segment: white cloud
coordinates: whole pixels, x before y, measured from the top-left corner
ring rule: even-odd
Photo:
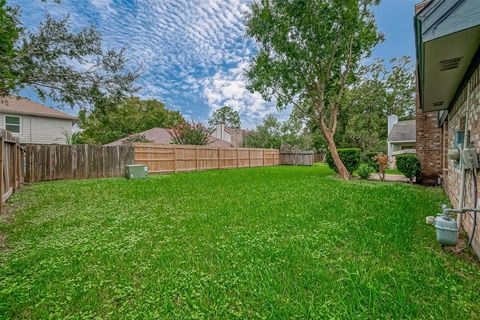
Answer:
[[[62,14],[69,11],[74,29],[93,25],[102,33],[105,47],[118,49],[125,48],[129,61],[129,67],[135,69],[139,67],[143,72],[139,80],[142,90],[140,96],[160,99],[170,106],[204,120],[209,112],[225,104],[229,105],[239,111],[246,125],[251,126],[261,122],[264,115],[275,110],[271,103],[267,103],[257,94],[251,94],[245,87],[242,71],[253,52],[253,43],[245,37],[244,14],[248,9],[248,0],[151,0],[134,1],[89,0],[90,6],[81,1],[64,0],[60,6],[48,7],[61,10]],[[28,27],[34,27],[39,21],[38,13],[44,6],[41,1],[23,0],[10,0],[22,7],[23,19]],[[61,11],[54,11],[56,15]]]
[[[230,69],[226,72],[220,71],[209,77],[204,80],[204,96],[211,109],[211,113],[225,105],[227,105],[240,113],[243,126],[249,128],[253,128],[256,124],[260,123],[265,116],[271,113],[275,114],[281,118],[285,118],[285,112],[277,112],[274,102],[266,102],[259,93],[251,93],[246,87],[246,83],[244,77],[244,72],[249,65],[245,61],[240,63],[235,67]]]

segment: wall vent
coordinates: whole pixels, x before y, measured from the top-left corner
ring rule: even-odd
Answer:
[[[440,71],[445,71],[454,69],[458,68],[460,62],[462,58],[463,57],[458,57],[454,58],[445,60],[439,62],[440,67]]]
[[[434,107],[438,107],[443,105],[444,103],[444,101],[440,101],[438,102],[434,102],[433,105]]]

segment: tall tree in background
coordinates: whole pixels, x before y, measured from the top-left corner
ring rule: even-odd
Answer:
[[[338,133],[339,143],[346,147],[359,147],[367,151],[386,151],[387,129],[387,116],[395,114],[402,120],[412,120],[415,115],[415,94],[416,90],[414,73],[414,69],[408,57],[404,57],[397,59],[392,59],[388,68],[382,60],[376,60],[370,65],[361,67],[356,81],[345,94],[345,101],[342,107],[345,112],[342,112]]]
[[[80,127],[83,131],[81,137],[84,143],[105,144],[123,138],[129,135],[142,132],[155,127],[168,128],[172,128],[185,121],[179,112],[168,110],[162,102],[155,100],[142,100],[138,98],[129,98],[114,106],[109,103],[107,106],[98,105],[93,111],[80,111]]]
[[[218,124],[223,124],[227,127],[231,128],[235,128],[239,129],[241,126],[240,116],[238,112],[227,106],[225,106],[215,111],[214,111],[208,122],[210,126],[214,126]]]
[[[284,146],[298,147],[299,149],[309,150],[313,148],[313,138],[311,134],[307,132],[301,121],[293,117],[283,122],[278,120],[274,115],[271,114],[266,116],[262,124],[258,125],[255,130],[249,133],[245,138],[245,143],[246,147],[257,148],[271,148],[278,149]]]
[[[247,34],[257,42],[259,51],[247,73],[249,90],[260,92],[267,100],[274,98],[280,109],[292,104],[317,121],[326,141],[341,178],[346,179],[350,177],[338,154],[334,138],[337,127],[337,121],[346,88],[354,79],[353,74],[362,58],[368,56],[373,48],[381,39],[376,27],[372,5],[378,4],[379,0],[257,0],[250,5],[250,12],[247,18]]]
[[[103,50],[101,35],[92,27],[84,28],[77,32],[70,31],[69,16],[56,20],[47,14],[36,31],[32,32],[22,27],[19,21],[19,10],[6,5],[5,0],[0,0],[0,21],[1,25],[0,38],[0,97],[14,93],[24,88],[30,88],[41,98],[49,98],[57,103],[71,106],[90,107],[102,100],[119,101],[136,91],[134,83],[138,73],[126,71],[126,59],[123,51]]]
[[[0,0],[0,97],[8,94],[11,90],[15,89],[16,78],[12,68],[13,60],[16,55],[15,44],[19,38],[20,30],[17,19],[17,13],[13,8],[6,6],[6,0]]]

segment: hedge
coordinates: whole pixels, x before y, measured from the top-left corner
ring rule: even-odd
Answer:
[[[419,159],[416,154],[404,154],[396,156],[396,165],[398,170],[402,173],[408,178],[409,178],[412,183],[413,179],[413,178],[417,178],[420,176],[421,170],[421,164]]]
[[[384,153],[382,152],[367,152],[362,155],[362,162],[367,164],[377,172],[379,172],[379,165],[377,160],[375,160],[375,157],[378,155]]]
[[[358,167],[360,163],[361,157],[361,150],[358,148],[338,148],[337,151],[339,155],[349,174],[352,174]],[[328,152],[326,159],[328,164],[330,168],[338,172],[330,152]]]

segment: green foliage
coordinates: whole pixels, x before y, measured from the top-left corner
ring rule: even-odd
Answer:
[[[238,112],[227,106],[225,106],[215,111],[214,111],[211,117],[208,121],[209,125],[213,127],[218,124],[224,124],[226,127],[231,128],[235,128],[239,129],[241,126],[240,116]]]
[[[104,144],[112,142],[130,135],[142,132],[156,127],[165,128],[171,128],[185,121],[179,112],[168,110],[162,102],[153,99],[147,100],[142,100],[139,98],[130,98],[122,101],[118,104],[111,103],[107,105],[98,105],[90,113],[84,110],[80,112],[80,128],[83,128],[82,138],[86,143],[95,144]]]
[[[313,148],[313,144],[311,136],[303,127],[302,123],[293,118],[283,122],[279,121],[276,117],[271,114],[266,116],[262,124],[257,126],[255,130],[249,133],[245,138],[245,146],[253,148],[271,148],[278,149],[284,146],[296,147],[305,150],[310,150]]]
[[[350,175],[357,169],[360,163],[361,157],[361,150],[358,148],[338,148],[337,151],[339,155],[341,160],[344,164],[347,170]],[[334,161],[330,152],[328,152],[326,156],[326,160],[329,167],[336,171],[337,169]]]
[[[88,108],[106,99],[117,102],[133,93],[138,89],[133,85],[139,73],[126,70],[126,60],[124,51],[104,50],[101,36],[93,26],[74,31],[71,30],[69,16],[57,19],[47,14],[36,31],[31,31],[18,27],[22,24],[18,19],[18,10],[6,6],[5,1],[0,0],[0,97],[28,88],[34,92],[42,99],[48,98],[60,104]]]
[[[17,14],[16,10],[6,5],[6,0],[0,0],[0,97],[6,95],[15,88],[16,80],[16,76],[12,66],[14,63],[14,59],[17,53],[15,48],[15,44],[19,38],[19,35],[21,31],[17,18]]]
[[[368,179],[372,173],[376,171],[368,164],[366,163],[361,163],[358,168],[357,171],[358,174],[361,179]]]
[[[68,132],[70,131],[65,131],[63,132],[65,143],[65,144],[70,145],[82,144],[83,142],[80,131]]]
[[[415,178],[419,178],[421,171],[421,164],[419,159],[416,154],[404,154],[396,156],[396,165],[398,170],[408,178],[412,183]]]
[[[383,152],[366,152],[362,154],[361,162],[368,164],[371,168],[373,168],[375,172],[379,172],[379,164],[376,158],[378,155],[382,153]]]
[[[0,220],[0,231],[4,240],[0,254],[0,319],[56,319],[85,318],[126,319],[253,319],[422,319],[473,319],[480,310],[478,264],[473,260],[444,250],[434,242],[434,230],[423,225],[424,216],[438,211],[441,204],[448,201],[440,188],[413,187],[407,184],[385,184],[361,181],[347,182],[329,178],[333,172],[324,165],[309,167],[292,167],[286,166],[223,170],[152,176],[144,180],[108,179],[59,181],[32,184],[9,198],[5,208],[12,218]]]
[[[354,74],[363,59],[371,54],[372,49],[383,37],[377,30],[372,6],[378,4],[378,0],[358,0],[342,1],[320,0],[311,1],[299,0],[284,1],[280,0],[253,1],[247,16],[247,34],[256,41],[258,52],[246,73],[247,79],[247,87],[252,91],[258,92],[269,101],[274,99],[279,109],[292,105],[304,116],[316,122],[331,149],[336,149],[334,137],[345,91],[355,80]],[[347,178],[344,165],[338,162],[339,172],[342,178]]]
[[[390,60],[390,68],[386,67],[383,60],[376,59],[371,65],[361,67],[357,75],[357,81],[352,84],[346,93],[342,108],[341,118],[337,134],[340,145],[359,147],[363,150],[381,150],[386,151],[387,129],[387,117],[394,114],[402,120],[409,120],[415,117],[415,94],[416,90],[414,68],[408,57]]]
[[[211,130],[207,128],[200,123],[188,123],[185,122],[181,123],[171,130],[172,140],[172,144],[193,145],[206,145],[210,142],[210,138]]]

